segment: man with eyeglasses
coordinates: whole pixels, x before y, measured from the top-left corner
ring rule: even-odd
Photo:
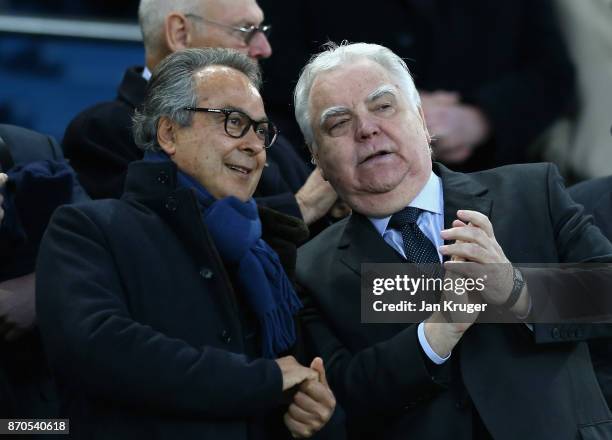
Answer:
[[[148,79],[159,62],[172,52],[191,47],[221,47],[235,49],[256,60],[267,58],[273,53],[267,38],[271,27],[263,22],[263,12],[254,0],[140,0],[139,19],[145,47],[146,64],[144,68],[134,67],[127,70],[114,101],[99,104],[83,111],[68,125],[63,142],[64,149],[85,188],[94,199],[121,197],[128,163],[142,158],[142,152],[135,146],[130,130],[133,111],[141,104]],[[337,200],[337,194],[322,177],[318,169],[311,171],[288,141],[280,135],[275,147],[269,151],[268,160],[255,196],[258,204],[301,218],[309,225],[327,214]],[[342,211],[334,211],[341,216]]]
[[[266,240],[266,222],[290,220],[283,231],[302,223],[288,216],[261,217],[252,198],[266,160],[266,152],[276,139],[275,126],[268,121],[259,91],[261,78],[257,64],[242,54],[226,49],[187,49],[166,57],[152,76],[141,110],[135,112],[133,132],[136,144],[145,151],[143,160],[130,163],[125,191],[120,200],[99,200],[62,207],[55,212],[43,241],[38,262],[37,303],[41,333],[57,383],[65,416],[69,418],[71,438],[128,439],[268,440],[312,437],[342,439],[342,425],[326,426],[335,410],[335,399],[328,386],[321,358],[297,360],[299,336],[294,318],[301,305],[281,263]]]

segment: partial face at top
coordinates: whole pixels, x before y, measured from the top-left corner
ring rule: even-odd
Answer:
[[[266,158],[263,142],[250,127],[244,137],[234,139],[225,132],[225,114],[198,112],[193,114],[192,126],[182,127],[167,118],[162,118],[158,128],[158,141],[163,150],[168,154],[181,170],[197,180],[217,199],[234,196],[245,202],[252,196],[258,183]],[[222,66],[210,66],[195,74],[196,87],[198,94],[198,107],[221,109],[234,109],[242,111],[256,121],[266,119],[263,103],[260,94],[244,74],[234,69]]]
[[[319,74],[310,91],[310,118],[316,144],[313,155],[324,176],[353,210],[369,216],[382,217],[389,215],[408,205],[420,191],[428,180],[431,170],[429,139],[422,112],[417,112],[403,96],[398,83],[383,67],[374,62],[365,59]]]
[[[267,58],[273,53],[266,36],[260,32],[256,33],[247,45],[241,32],[204,22],[202,23],[193,23],[196,25],[192,40],[189,46],[194,48],[215,47],[236,49],[254,59]],[[264,19],[264,15],[255,0],[207,0],[202,2],[201,15],[207,19],[228,26],[241,27],[260,26]]]

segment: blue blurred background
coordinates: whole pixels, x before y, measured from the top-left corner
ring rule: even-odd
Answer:
[[[113,99],[125,68],[132,65],[142,65],[144,56],[136,21],[137,0],[128,7],[124,1],[123,6],[109,2],[40,2],[32,1],[8,2],[0,0],[0,122],[19,125],[52,135],[61,141],[65,128],[70,120],[81,110],[99,101]],[[107,32],[95,32],[96,38],[88,36],[88,29],[106,29]],[[125,21],[125,17],[132,17],[132,21]]]

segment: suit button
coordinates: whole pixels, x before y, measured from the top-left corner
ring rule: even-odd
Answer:
[[[213,271],[210,269],[205,267],[201,269],[199,273],[205,279],[212,279],[214,275]]]
[[[559,339],[561,335],[560,336],[560,331],[558,327],[554,327],[551,332],[553,338],[555,339]]]
[[[157,181],[162,184],[166,184],[167,183],[169,178],[167,173],[164,171],[162,171],[158,174]]]
[[[231,343],[232,339],[231,336],[227,330],[223,330],[219,335],[219,337],[223,343],[227,344]]]
[[[171,196],[169,196],[166,200],[165,208],[170,211],[173,212],[175,212],[176,211],[178,206],[178,202],[175,197]]]

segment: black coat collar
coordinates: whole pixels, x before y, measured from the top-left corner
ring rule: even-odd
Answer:
[[[186,188],[177,188],[177,167],[172,161],[162,162],[143,161],[130,162],[126,179],[125,190],[121,198],[125,202],[137,207],[144,206],[158,215],[163,222],[167,224],[201,270],[208,270],[211,263],[213,272],[221,274],[231,293],[227,295],[220,291],[219,297],[229,312],[228,319],[234,319],[238,309],[235,295],[232,289],[230,279],[220,256],[208,231],[201,218],[201,212],[194,192]],[[167,240],[169,237],[160,237],[160,240]]]
[[[134,66],[129,68],[125,71],[124,76],[118,90],[118,99],[128,104],[133,109],[141,105],[144,100],[146,90],[148,82],[142,77],[143,67],[139,66]]]
[[[173,161],[159,162],[153,162],[144,160],[130,163],[128,169],[124,193],[121,199],[129,203],[135,202],[148,208],[154,212],[166,223],[170,226],[181,241],[198,263],[203,263],[206,259],[207,249],[212,242],[201,220],[201,213],[195,195],[192,190],[185,188],[177,188],[177,166]]]

